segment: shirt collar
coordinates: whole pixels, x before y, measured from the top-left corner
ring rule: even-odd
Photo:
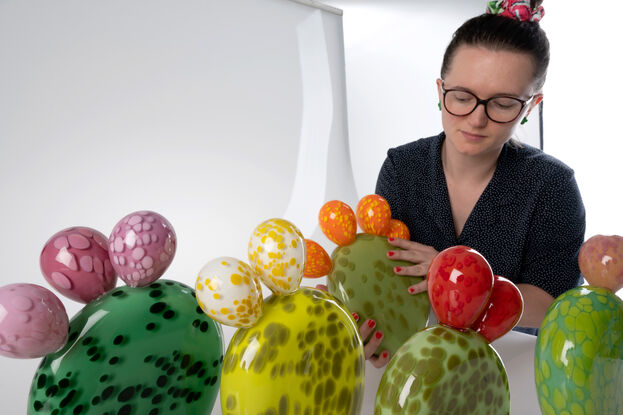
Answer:
[[[512,203],[515,199],[517,177],[518,173],[515,169],[515,156],[516,152],[507,141],[501,151],[493,177],[483,192],[483,198],[477,202],[464,227],[460,239],[465,239],[471,230],[470,222],[479,222],[483,221],[491,225],[497,223],[501,218],[499,207]],[[456,237],[446,182],[441,159],[441,153],[442,145],[446,137],[443,131],[434,142],[429,151],[429,169],[428,173],[430,181],[430,195],[428,199],[427,208],[429,214],[434,220],[437,226],[447,240],[452,244],[457,244],[459,238]]]

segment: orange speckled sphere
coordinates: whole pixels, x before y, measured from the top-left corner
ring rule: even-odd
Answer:
[[[391,211],[388,203],[384,198],[375,194],[364,196],[359,202],[356,211],[357,222],[360,228],[366,233],[374,235],[385,235],[387,230],[390,225],[391,215]]]
[[[319,224],[321,229],[328,239],[340,246],[346,246],[352,244],[355,240],[357,229],[357,221],[354,213],[350,206],[345,203],[338,200],[332,200],[323,205],[319,213]]]
[[[393,238],[398,238],[408,240],[410,240],[410,233],[408,227],[402,221],[395,219],[391,219],[390,224],[385,234],[385,236]]]
[[[304,277],[309,278],[318,278],[326,275],[332,270],[332,261],[328,254],[321,245],[310,239],[305,239],[306,251],[307,258],[306,259],[306,263],[304,271]]]

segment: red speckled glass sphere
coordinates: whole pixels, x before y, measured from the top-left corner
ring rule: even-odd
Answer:
[[[427,274],[427,285],[431,305],[440,322],[456,328],[469,328],[483,311],[488,301],[493,288],[494,276],[490,266],[484,257],[475,250],[465,246],[455,246],[440,252],[432,261]]]

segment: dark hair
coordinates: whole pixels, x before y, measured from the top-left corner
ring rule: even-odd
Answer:
[[[463,45],[480,46],[493,50],[499,50],[528,53],[532,57],[535,64],[534,78],[536,82],[537,91],[541,89],[545,81],[549,59],[549,42],[545,33],[537,22],[519,21],[513,18],[492,14],[484,14],[466,21],[454,34],[452,39],[445,52],[441,69],[441,78],[443,79],[459,46]],[[531,4],[533,8],[540,5],[541,1],[532,0]]]

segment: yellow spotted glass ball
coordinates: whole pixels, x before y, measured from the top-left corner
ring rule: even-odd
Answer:
[[[227,257],[221,257],[208,262],[199,272],[195,285],[197,302],[206,315],[223,324],[235,327],[250,327],[258,320],[262,313],[263,298],[260,284],[249,265],[235,258]]]
[[[289,294],[298,289],[302,279],[306,258],[306,251],[304,237],[298,228],[290,222],[283,219],[269,219],[256,227],[251,236],[248,247],[248,255],[250,264],[256,274],[267,287],[276,294],[281,295]]]

